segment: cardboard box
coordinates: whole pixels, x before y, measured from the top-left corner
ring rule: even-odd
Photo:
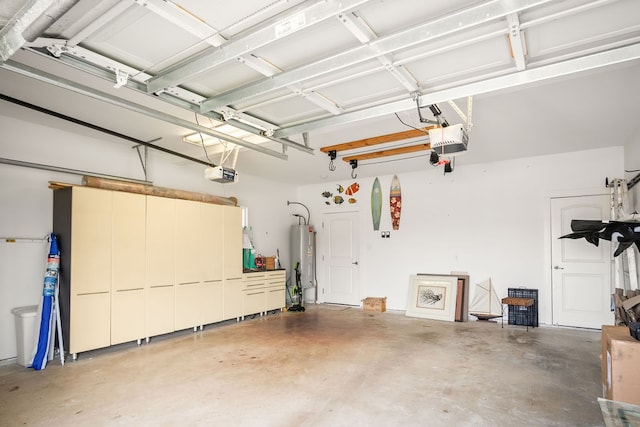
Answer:
[[[372,297],[368,297],[363,300],[363,311],[386,312],[386,297],[382,298]]]
[[[610,400],[640,405],[640,342],[631,336],[628,326],[616,326],[602,325],[602,371],[603,397]]]

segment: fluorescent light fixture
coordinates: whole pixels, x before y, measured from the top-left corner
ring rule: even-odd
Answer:
[[[277,67],[263,58],[253,54],[249,54],[238,57],[237,60],[265,76],[269,77],[281,72],[282,70]]]
[[[183,142],[189,143],[195,145],[200,146],[204,145],[205,147],[212,146],[221,142],[221,140],[217,138],[207,134],[199,133],[194,133],[183,136]]]
[[[219,144],[221,148],[224,147],[229,150],[237,146],[232,143],[223,141],[220,139],[207,134],[196,132],[183,136],[183,142],[199,146],[211,147]],[[260,144],[270,141],[267,138],[251,133],[228,124],[225,124],[211,129],[243,140],[255,144]],[[243,147],[238,147],[242,149]]]

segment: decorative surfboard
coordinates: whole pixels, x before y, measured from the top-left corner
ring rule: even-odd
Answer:
[[[50,236],[50,248],[47,260],[46,271],[44,277],[43,290],[40,314],[41,315],[39,331],[35,353],[32,362],[31,367],[36,370],[41,370],[45,368],[48,360],[53,343],[53,328],[57,325],[56,318],[56,314],[59,315],[59,308],[57,304],[58,276],[60,260],[60,254],[56,237],[53,233]],[[62,338],[60,334],[59,338]]]
[[[396,175],[394,175],[391,182],[390,189],[390,210],[392,225],[392,230],[399,230],[401,211],[401,190],[400,183]]]
[[[378,231],[380,225],[382,202],[382,195],[380,183],[377,177],[376,177],[373,184],[371,194],[371,211],[374,231]]]

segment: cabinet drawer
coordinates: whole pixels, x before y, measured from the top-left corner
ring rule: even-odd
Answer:
[[[267,288],[265,297],[266,303],[265,311],[280,309],[285,307],[285,288],[275,288]]]
[[[263,288],[258,290],[249,290],[243,292],[243,314],[248,315],[265,312],[265,292]]]

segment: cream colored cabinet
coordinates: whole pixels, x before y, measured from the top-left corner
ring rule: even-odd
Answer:
[[[175,199],[147,196],[146,201],[146,325],[146,338],[153,336],[169,333],[175,331],[175,208]]]
[[[262,315],[265,310],[265,296],[266,274],[265,272],[253,272],[243,274],[242,285],[242,316],[258,314]]]
[[[201,325],[199,308],[200,304],[201,284],[202,280],[201,245],[202,222],[201,215],[201,203],[184,200],[176,200],[175,245],[175,275],[176,279],[175,298],[175,330],[190,328],[196,328]]]
[[[73,187],[54,191],[54,232],[58,238],[61,250],[60,298],[65,347],[75,357],[77,353],[124,342],[153,336],[242,316],[242,237],[240,208],[84,187]]]
[[[112,195],[112,225],[111,248],[112,255],[111,306],[111,345],[145,338],[145,273],[146,199],[143,195],[114,191]]]
[[[224,320],[235,318],[239,320],[243,313],[242,300],[242,227],[241,209],[239,207],[223,206],[223,237],[224,241],[223,258],[223,316]]]
[[[200,306],[201,321],[202,325],[223,321],[223,256],[224,250],[223,217],[224,213],[222,206],[211,204],[201,204],[202,235],[200,257],[202,276]]]
[[[60,293],[60,301],[65,347],[75,357],[77,353],[103,347],[110,346],[111,309],[112,250],[111,246],[112,226],[112,195],[110,191],[81,187],[72,187],[54,191],[54,208],[53,231],[58,238],[61,252]]]
[[[273,271],[267,271],[265,281],[265,312],[281,309],[282,310],[286,305],[286,270],[275,270]]]

